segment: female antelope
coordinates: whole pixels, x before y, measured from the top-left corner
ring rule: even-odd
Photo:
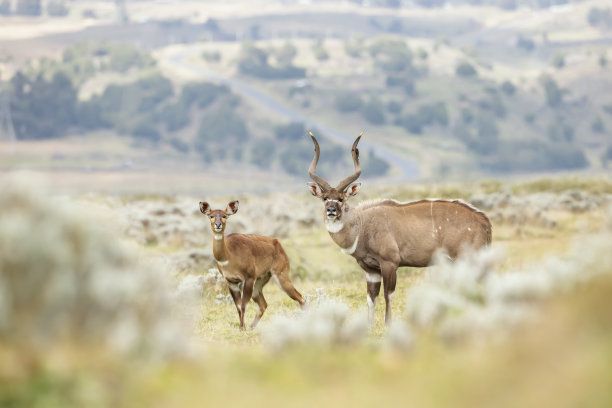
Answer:
[[[240,322],[240,329],[244,329],[244,317],[247,304],[251,298],[258,304],[259,310],[250,328],[255,327],[268,307],[262,291],[271,276],[288,295],[303,307],[304,303],[302,296],[294,287],[289,277],[290,265],[288,257],[277,239],[253,234],[224,234],[227,218],[237,212],[239,201],[231,201],[225,210],[211,210],[208,202],[199,202],[200,212],[209,217],[213,238],[213,254],[219,270],[227,281],[229,290],[237,309]]]

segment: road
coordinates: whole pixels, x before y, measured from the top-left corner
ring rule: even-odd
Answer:
[[[226,85],[235,92],[251,99],[282,117],[291,121],[304,123],[307,128],[315,128],[321,131],[328,138],[337,143],[348,146],[352,145],[356,135],[348,135],[321,122],[314,120],[250,86],[245,82],[213,72],[189,63],[190,58],[199,54],[199,49],[190,49],[172,54],[167,61],[176,68],[188,71],[205,80]],[[398,154],[387,147],[376,145],[367,141],[367,134],[364,134],[359,146],[362,151],[372,151],[378,156],[386,161],[400,172],[395,181],[406,181],[415,179],[420,175],[417,163]]]

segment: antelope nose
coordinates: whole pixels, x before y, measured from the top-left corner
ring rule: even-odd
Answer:
[[[220,229],[222,228],[222,224],[220,223],[215,223],[215,228]]]

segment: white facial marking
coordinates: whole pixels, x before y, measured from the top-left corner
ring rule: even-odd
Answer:
[[[332,220],[326,218],[325,222],[327,230],[331,233],[336,233],[340,231],[341,231],[344,226],[343,222],[340,221],[336,219]]]
[[[223,234],[221,234],[215,233],[214,235],[214,239],[217,240],[222,240],[223,238]]]
[[[218,261],[217,259],[217,263],[221,266],[225,266],[229,264],[229,260],[223,261]]]
[[[357,236],[352,246],[351,247],[346,249],[342,248],[341,251],[341,252],[345,254],[352,255],[355,251],[357,247],[359,239],[359,236]]]
[[[367,272],[365,273],[366,281],[372,283],[376,283],[381,282],[382,278],[380,274],[376,273],[369,273]]]

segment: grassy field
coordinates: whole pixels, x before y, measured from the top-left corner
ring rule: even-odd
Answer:
[[[140,406],[175,407],[197,404],[240,406],[320,406],[390,404],[428,407],[485,405],[490,406],[608,406],[612,400],[610,389],[612,348],[610,254],[576,249],[576,245],[605,248],[611,220],[604,203],[586,210],[550,209],[541,211],[555,224],[540,226],[535,218],[520,222],[508,216],[495,221],[498,212],[549,194],[559,203],[578,190],[586,194],[585,202],[603,202],[612,190],[608,179],[545,179],[512,185],[492,181],[469,187],[464,185],[401,187],[368,190],[363,199],[382,195],[402,199],[426,197],[491,197],[508,192],[514,201],[504,207],[496,206],[487,211],[494,221],[494,246],[506,254],[495,263],[497,277],[521,271],[537,275],[551,261],[577,265],[585,275],[581,283],[540,296],[527,295],[527,306],[538,313],[516,326],[502,326],[490,332],[474,326],[462,337],[451,339],[439,336],[438,324],[413,328],[410,342],[400,343],[383,324],[383,301],[378,304],[374,326],[355,342],[330,342],[310,339],[278,350],[270,347],[270,337],[287,335],[273,329],[282,317],[298,323],[304,314],[274,283],[264,288],[269,307],[257,330],[240,331],[234,305],[227,301],[225,283],[217,282],[199,291],[188,329],[191,345],[173,358],[139,349],[125,355],[97,341],[67,337],[41,344],[21,345],[12,340],[0,341],[0,402],[7,407],[105,406],[124,407]],[[211,238],[206,221],[189,207],[198,199],[142,195],[107,196],[98,194],[71,198],[83,209],[92,205],[113,218],[113,230],[120,231],[147,222],[149,234],[158,234],[156,239],[133,250],[138,264],[150,260],[177,285],[188,277],[206,274],[211,263],[179,270],[166,258],[201,247],[209,251]],[[350,318],[365,315],[365,283],[362,273],[351,258],[338,252],[318,219],[319,203],[302,193],[286,203],[297,212],[296,219],[313,212],[315,221],[287,229],[281,240],[291,260],[294,285],[308,298],[312,309],[323,300],[343,303]],[[408,323],[407,302],[420,286],[446,273],[443,265],[425,269],[403,268],[400,272],[393,310],[396,321]],[[281,194],[242,197],[244,209],[229,222],[249,232],[256,228],[258,211],[268,212],[267,224],[285,223],[273,205]],[[167,226],[177,216],[192,229],[174,228],[178,236],[168,237],[152,225]],[[55,222],[72,224],[71,215],[57,215],[58,201],[48,214]],[[39,221],[41,242],[49,235],[50,221]],[[7,236],[7,219],[0,219],[0,236]],[[254,317],[255,306],[251,303],[247,312],[247,322]],[[211,197],[211,202],[225,202],[227,196]],[[10,203],[3,206],[10,216],[12,209]]]

